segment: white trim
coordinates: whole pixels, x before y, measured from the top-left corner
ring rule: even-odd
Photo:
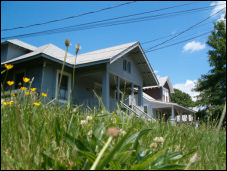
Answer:
[[[67,101],[65,100],[63,100],[59,98],[59,102],[64,103],[65,103],[69,102],[70,98],[71,86],[71,73],[70,73],[63,71],[63,75],[68,76],[68,88],[67,86],[68,90],[68,94]],[[58,74],[61,74],[61,70],[57,69],[56,78],[56,83],[55,94],[55,98],[57,98],[58,83]]]

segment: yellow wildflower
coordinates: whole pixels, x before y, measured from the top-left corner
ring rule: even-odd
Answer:
[[[30,79],[26,77],[23,77],[23,81],[26,83],[30,81]]]
[[[14,81],[7,81],[7,84],[10,86],[14,84]]]
[[[9,103],[10,102],[3,102],[3,103],[6,107]]]
[[[13,65],[8,64],[10,65],[5,64],[6,69],[9,70],[14,67],[13,66]]]
[[[34,91],[32,92],[36,91],[37,88],[31,88],[31,91]]]
[[[27,90],[27,87],[21,87],[22,90]]]
[[[42,92],[42,96],[47,97],[47,94],[43,93]]]
[[[38,106],[42,103],[41,102],[37,103],[37,102],[32,103],[36,106]]]
[[[10,105],[14,103],[13,102],[12,99],[9,103]]]
[[[26,96],[30,95],[30,92],[25,92],[25,95],[28,95]]]
[[[11,96],[15,97],[15,94],[13,93],[11,93]]]

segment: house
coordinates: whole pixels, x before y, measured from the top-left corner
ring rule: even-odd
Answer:
[[[174,93],[174,91],[170,80],[169,77],[160,77],[162,78],[158,78],[159,84],[159,85],[143,87],[143,91],[144,111],[145,112],[153,117],[161,120],[162,119],[166,121],[169,120],[173,123],[175,122],[188,121],[193,121],[194,115],[196,111],[193,110],[182,106],[176,103],[172,103],[170,94]]]
[[[133,96],[136,94],[136,101],[135,105],[143,111],[143,87],[156,86],[160,85],[156,77],[150,64],[147,59],[139,42],[132,42],[129,43],[95,51],[78,55],[76,60],[75,71],[75,86],[72,88],[72,77],[75,60],[75,55],[68,53],[63,74],[62,81],[60,87],[60,102],[65,103],[69,102],[71,89],[74,88],[72,97],[73,99],[73,103],[79,105],[84,104],[92,108],[95,107],[99,108],[99,102],[94,93],[101,97],[107,110],[112,111],[116,109],[116,104],[123,98],[125,104],[129,106],[129,96]],[[35,47],[19,40],[15,39],[13,40],[8,40],[1,43],[1,68],[4,69],[4,64],[10,64],[15,65],[8,74],[6,80],[10,80],[16,82],[12,87],[13,91],[19,90],[22,85],[18,85],[19,82],[23,83],[22,78],[26,76],[31,79],[34,77],[34,80],[31,86],[36,88],[38,93],[47,93],[48,101],[54,100],[56,97],[59,78],[64,58],[65,51],[52,44],[44,45],[40,47]],[[6,92],[8,87],[3,87]],[[5,75],[2,75],[2,82],[3,80]],[[138,91],[134,91],[135,87]]]

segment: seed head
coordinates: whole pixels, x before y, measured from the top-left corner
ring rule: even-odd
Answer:
[[[66,37],[65,41],[65,45],[66,47],[70,46],[70,39],[69,41]]]
[[[112,127],[107,130],[107,135],[112,136],[115,138],[119,135],[118,134],[119,130],[115,127]]]

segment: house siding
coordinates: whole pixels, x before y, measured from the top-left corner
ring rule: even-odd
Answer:
[[[162,88],[160,87],[161,88],[156,87],[155,88],[142,90],[145,92],[145,93],[152,97],[156,100],[162,101]]]
[[[143,80],[142,75],[135,63],[131,56],[130,56],[127,54],[125,55],[111,64],[109,62],[107,65],[107,71],[112,74],[120,77],[132,83],[133,83],[138,86],[143,86]],[[128,72],[123,70],[123,61],[125,60],[131,63],[131,73]]]
[[[5,60],[10,60],[16,57],[18,57],[25,54],[29,52],[29,51],[22,48],[20,48],[14,45],[10,44],[9,43],[8,48],[7,59]]]
[[[5,62],[7,58],[8,45],[2,45],[1,48],[1,62]]]

